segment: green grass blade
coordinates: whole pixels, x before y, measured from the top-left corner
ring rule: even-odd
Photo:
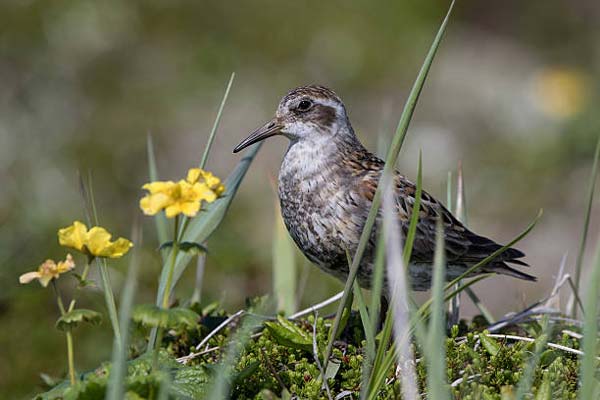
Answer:
[[[587,242],[587,238],[588,234],[592,208],[596,182],[598,173],[598,166],[600,155],[600,139],[599,137],[596,147],[588,189],[587,204],[581,241],[579,250],[576,261],[575,274],[575,285],[576,291],[579,295],[581,272],[584,254]],[[577,306],[574,301],[570,313],[574,319],[577,313]]]
[[[415,199],[415,201],[412,207],[412,211],[409,226],[406,237],[403,253],[404,266],[408,266],[412,252],[418,222],[421,203],[422,187],[422,155],[420,151],[419,154],[417,176]]]
[[[400,226],[395,210],[395,205],[392,190],[388,188],[384,197],[384,230],[387,258],[387,274],[389,285],[389,292],[391,298],[387,320],[393,320],[393,328],[394,346],[397,350],[397,362],[402,368],[401,381],[402,399],[419,399],[417,381],[413,353],[410,341],[411,336],[410,319],[411,308],[408,296],[410,289],[407,283],[407,271],[399,245],[402,241]],[[382,342],[380,348],[387,349],[387,342]],[[421,173],[421,164],[419,159],[419,177]],[[417,215],[417,211],[412,214]]]
[[[427,361],[427,387],[428,398],[438,400],[449,399],[449,394],[446,387],[445,334],[445,328],[444,289],[446,267],[444,234],[441,219],[439,219],[436,228],[436,242],[434,260],[434,267],[432,291],[432,309],[428,339],[428,345],[423,349],[425,357]]]
[[[147,153],[149,173],[149,179],[151,182],[158,181],[159,179],[152,136],[149,133],[147,136]],[[164,213],[157,213],[154,218],[159,245],[168,241],[170,236],[166,217],[165,217]]]
[[[467,217],[466,198],[464,180],[462,165],[462,162],[459,160],[457,175],[457,190],[456,207],[456,211],[455,211],[457,219],[467,226],[468,223]]]
[[[449,303],[448,318],[448,323],[449,327],[457,324],[460,318],[460,299],[461,301],[460,294],[453,297]],[[447,180],[446,195],[447,197],[446,206],[448,210],[452,210],[452,172],[448,170]],[[457,185],[459,188],[462,183],[460,180],[462,177],[460,167],[459,169],[459,182]],[[463,195],[462,191],[457,191],[457,205],[459,196]],[[456,283],[457,288],[461,283]]]
[[[388,354],[386,357],[386,352],[392,333],[393,322],[392,317],[392,313],[388,312],[382,330],[382,336],[373,365],[373,372],[371,376],[371,382],[370,387],[371,393],[378,392],[381,382],[379,379],[376,384],[373,377],[380,376],[385,376],[389,363],[389,359],[394,359]],[[406,266],[409,262],[416,233],[416,228],[419,216],[419,212],[412,212],[410,222],[405,241],[403,252],[403,265]],[[415,199],[415,202],[412,207],[413,210],[420,210],[422,187],[422,155],[419,153]],[[406,286],[410,287],[409,275],[407,273],[406,278],[407,283]]]
[[[235,73],[232,73],[229,80],[215,119],[212,129],[201,160],[199,167],[203,169],[205,168],[216,133],[221,120],[222,113],[227,100],[235,77]]]
[[[134,300],[137,282],[137,278],[139,267],[139,249],[141,245],[141,229],[138,223],[136,224],[132,235],[132,239],[136,246],[133,250],[128,269],[127,276],[122,294],[119,316],[120,322],[120,326],[124,332],[121,336],[121,343],[113,345],[112,364],[106,395],[106,400],[120,400],[124,398],[124,383],[127,367],[126,365],[127,351],[122,349],[127,349],[128,347],[130,319]]]
[[[371,321],[371,330],[375,336],[380,323],[381,295],[383,290],[385,261],[385,248],[383,235],[379,235],[376,251],[374,270],[371,293],[371,300],[369,309]],[[371,372],[376,356],[376,352],[372,352],[368,351],[362,365],[361,400],[367,396],[369,383]],[[367,345],[370,346],[369,342],[367,339]]]
[[[461,161],[459,161],[457,177],[457,188],[456,211],[456,215],[459,221],[460,221],[466,226],[468,226],[467,217],[467,212],[465,187],[463,170]],[[464,290],[469,297],[489,324],[492,324],[496,321],[492,314],[470,287],[465,287]],[[453,310],[456,314],[453,317],[453,324],[457,323],[459,319],[460,297],[460,291],[452,299]],[[456,289],[460,286],[462,282],[458,282]]]
[[[407,130],[418,100],[433,60],[442,38],[454,4],[454,0],[450,6],[448,11],[430,48],[409,95],[400,119],[388,153],[386,159],[386,163],[377,190],[373,199],[371,208],[364,227],[358,244],[344,289],[344,294],[337,310],[332,329],[334,333],[326,348],[324,360],[325,371],[333,348],[333,342],[340,324],[342,313],[345,307],[349,296],[368,241],[378,213],[381,202],[381,193],[385,182],[393,173],[398,156],[406,135]]]
[[[241,160],[224,182],[226,188],[223,196],[212,203],[208,204],[204,210],[198,216],[190,221],[184,236],[183,241],[188,241],[202,243],[212,234],[222,221],[245,175],[261,145],[259,143],[251,149]],[[176,284],[189,263],[190,256],[184,253],[180,253],[177,257],[172,284],[173,288]],[[160,305],[164,292],[167,280],[168,271],[168,267],[164,266],[161,274],[157,296],[157,305]],[[170,260],[168,255],[165,260]]]
[[[357,300],[360,315],[365,333],[366,341],[366,347],[367,357],[374,360],[375,352],[375,333],[373,329],[372,330],[371,318],[367,309],[365,299],[362,290],[355,280],[353,288],[354,292],[354,296]]]
[[[379,323],[379,317],[381,306],[381,296],[383,291],[385,264],[385,248],[383,235],[379,235],[375,257],[374,272],[371,293],[371,301],[369,309],[371,317],[372,330],[375,332]]]
[[[199,167],[204,170],[206,164],[220,123],[223,110],[229,95],[230,90],[232,86],[235,75],[233,72],[231,75],[221,102],[203,154]],[[205,262],[206,260],[206,252],[197,257],[196,270],[196,276],[194,290],[191,299],[191,304],[200,302]],[[183,217],[180,227],[180,232],[184,232],[188,223],[187,217]],[[164,214],[160,213],[156,215],[161,215],[165,220]],[[166,239],[160,243],[164,243],[167,239]]]
[[[117,311],[113,290],[109,275],[107,263],[105,258],[95,258],[96,263],[99,267],[106,304],[116,343],[121,343],[121,336]],[[94,196],[91,173],[88,173],[88,179],[87,186],[81,179],[80,185],[85,204],[86,219],[89,225],[99,225],[97,209]]]
[[[593,264],[585,298],[585,313],[583,329],[583,349],[584,355],[581,364],[579,400],[585,400],[594,398],[594,394],[597,390],[598,382],[596,378],[597,368],[597,362],[596,358],[597,354],[598,330],[598,317],[600,310],[598,302],[598,298],[600,294],[600,240],[598,240],[595,260]]]
[[[470,287],[466,287],[465,292],[469,297],[470,299],[480,312],[481,314],[486,320],[489,325],[494,324],[496,321],[494,317],[487,307],[483,303],[479,297],[476,294]]]
[[[272,249],[273,269],[273,288],[277,304],[278,311],[283,311],[286,316],[291,315],[297,311],[296,301],[297,275],[297,271],[295,255],[295,248],[284,225],[279,211],[279,207],[275,207],[275,216],[274,237]]]

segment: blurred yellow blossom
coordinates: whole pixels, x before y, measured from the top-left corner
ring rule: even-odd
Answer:
[[[188,172],[186,180],[180,180],[179,182],[167,181],[158,181],[145,184],[142,188],[150,193],[140,200],[140,207],[146,215],[154,215],[164,209],[166,217],[171,218],[180,214],[183,214],[189,217],[194,217],[200,209],[203,200],[209,203],[214,201],[224,192],[224,186],[221,184],[220,179],[208,172],[198,168],[192,168]]]
[[[188,171],[187,177],[187,181],[192,184],[197,182],[201,183],[205,183],[218,197],[224,192],[225,188],[221,183],[221,180],[217,177],[214,176],[211,172],[205,171],[199,168],[193,168]]]
[[[133,245],[130,241],[124,238],[119,238],[115,241],[111,242],[112,235],[103,228],[96,226],[88,230],[85,224],[75,221],[71,226],[58,230],[59,243],[63,246],[73,248],[89,256],[100,257],[119,258],[126,254]]]
[[[75,268],[75,264],[70,254],[67,254],[65,261],[59,261],[57,265],[53,260],[49,259],[39,266],[37,271],[29,272],[20,276],[19,281],[21,284],[25,284],[29,283],[35,279],[37,279],[43,287],[46,287],[52,279],[57,279],[60,275],[69,271]]]
[[[557,67],[547,67],[537,73],[534,83],[534,87],[536,99],[539,106],[543,112],[550,116],[558,118],[568,118],[573,116],[582,110],[585,105],[587,98],[587,80],[585,74],[575,68]]]

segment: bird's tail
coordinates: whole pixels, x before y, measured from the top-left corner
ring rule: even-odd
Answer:
[[[537,278],[534,276],[520,271],[516,269],[511,267],[504,262],[500,263],[496,263],[491,269],[490,267],[490,272],[494,272],[499,274],[511,276],[520,279],[530,281],[537,281]]]

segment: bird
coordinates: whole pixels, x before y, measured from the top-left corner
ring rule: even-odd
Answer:
[[[234,154],[271,136],[281,135],[290,140],[281,164],[278,179],[278,193],[282,218],[291,237],[303,254],[320,269],[343,281],[347,279],[349,272],[347,252],[354,255],[384,168],[385,162],[366,149],[358,139],[353,129],[344,103],[334,91],[324,86],[308,85],[292,89],[281,99],[273,119],[254,131],[233,149]],[[441,219],[446,257],[446,280],[450,281],[503,247],[494,241],[471,231],[429,193],[422,189],[418,222],[408,272],[412,289],[416,291],[425,291],[431,288],[437,222]],[[405,238],[407,233],[417,192],[416,185],[399,172],[395,170],[391,181],[397,220]],[[486,265],[473,272],[471,276],[484,273],[502,274],[529,281],[536,281],[535,277],[519,270],[510,265],[529,266],[522,259],[526,254],[514,248],[508,248]],[[378,234],[383,228],[383,214],[380,209],[356,275],[360,287],[371,289],[376,245]]]

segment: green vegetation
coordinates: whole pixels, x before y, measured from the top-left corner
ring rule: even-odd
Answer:
[[[320,352],[325,350],[332,321],[310,315],[295,322],[269,321],[269,329],[259,329],[245,345],[235,345],[239,355],[228,376],[232,399],[265,399],[286,398],[291,392],[300,398],[327,399],[320,372],[312,351],[313,330],[316,331],[316,345]],[[443,379],[451,385],[450,392],[458,399],[504,399],[513,397],[524,373],[522,366],[541,340],[542,325],[534,321],[508,330],[512,335],[485,333],[475,322],[470,326],[454,326],[445,341],[446,363]],[[235,324],[222,330],[206,343],[206,348],[193,358],[188,356],[198,342],[210,329],[199,323],[195,328],[171,330],[164,343],[165,347],[160,356],[161,370],[153,370],[151,356],[144,354],[128,362],[125,385],[129,398],[148,398],[160,391],[162,385],[167,385],[171,396],[186,399],[205,399],[208,389],[235,329]],[[573,337],[578,328],[553,322],[534,372],[530,391],[536,399],[577,399],[580,340]],[[333,351],[327,382],[333,398],[342,393],[356,397],[360,394],[362,369],[364,364],[366,342],[359,315],[353,313]],[[103,399],[112,369],[111,364],[106,364],[89,373],[74,387],[64,384],[38,397],[44,399],[71,398]],[[378,399],[397,399],[401,391],[399,376],[392,370],[386,375],[386,383],[377,394]],[[415,346],[418,389],[427,393],[427,366],[429,361],[420,347]],[[206,323],[224,319],[223,312],[214,309],[201,317]],[[540,338],[532,342],[524,341],[521,335],[531,335]],[[293,324],[294,330],[288,330],[287,324]]]
[[[600,393],[597,343],[600,284],[600,249],[584,294],[579,292],[579,273],[587,240],[600,148],[600,140],[596,149],[581,245],[576,269],[575,298],[583,298],[583,320],[569,319],[544,306],[570,278],[561,273],[551,296],[513,318],[489,326],[489,315],[447,328],[446,305],[486,275],[466,282],[468,272],[444,285],[445,263],[441,230],[438,226],[432,297],[418,308],[402,276],[390,277],[392,300],[384,321],[379,321],[384,266],[392,264],[402,272],[410,257],[418,213],[413,214],[402,252],[391,250],[387,240],[400,232],[389,220],[379,243],[375,289],[368,302],[354,280],[379,208],[388,213],[385,195],[388,175],[398,159],[415,107],[448,21],[449,11],[432,45],[407,100],[386,159],[387,164],[356,254],[348,254],[350,273],[333,319],[319,317],[320,305],[298,315],[296,308],[296,271],[293,254],[280,231],[273,245],[276,299],[258,298],[248,302],[246,309],[230,315],[216,303],[203,307],[176,294],[176,286],[187,268],[207,256],[207,241],[223,220],[260,145],[253,148],[223,182],[203,169],[193,168],[179,182],[159,181],[152,142],[148,141],[150,183],[143,187],[149,192],[139,203],[144,213],[155,217],[156,232],[162,243],[155,255],[162,263],[155,303],[134,305],[140,261],[134,247],[118,313],[111,287],[107,259],[121,257],[128,251],[104,237],[101,246],[106,252],[92,252],[93,239],[62,245],[76,249],[89,257],[77,289],[89,290],[86,278],[90,263],[95,260],[100,270],[111,324],[114,332],[112,361],[84,374],[75,372],[71,331],[79,322],[99,323],[100,315],[95,311],[70,307],[66,313],[59,290],[56,294],[61,314],[56,327],[67,332],[69,379],[61,382],[46,380],[52,388],[36,397],[40,399],[215,399],[226,398],[247,399],[306,398],[310,399],[359,398],[364,399],[427,398],[437,400],[450,398],[471,399],[592,399]],[[199,167],[204,169],[233,80],[232,74]],[[89,181],[83,185],[88,220],[99,221]],[[493,255],[472,268],[480,268],[506,248],[521,240],[533,229],[541,214],[518,236]],[[54,287],[60,274],[72,273],[71,266],[48,277]],[[134,227],[133,244],[140,243],[140,226]],[[419,161],[417,193],[421,190],[421,165]],[[198,286],[192,299],[200,299]],[[39,269],[40,282],[47,270]],[[359,312],[352,309],[354,296]],[[72,242],[81,235],[69,235]]]

